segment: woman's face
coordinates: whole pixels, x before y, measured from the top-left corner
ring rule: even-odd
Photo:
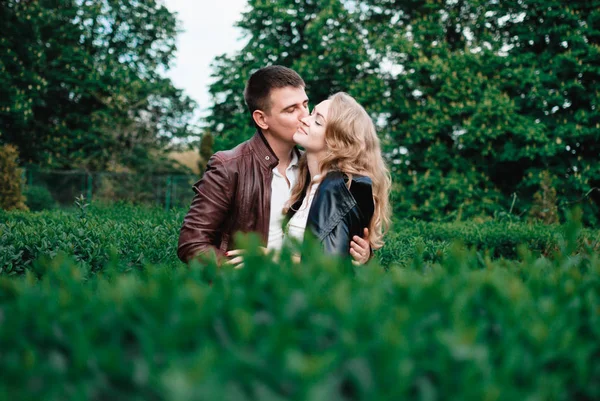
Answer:
[[[308,153],[318,153],[325,150],[325,131],[326,129],[329,106],[331,102],[330,100],[325,100],[314,107],[314,108],[311,114],[301,120],[303,123],[293,136],[293,139],[295,143],[303,147]]]

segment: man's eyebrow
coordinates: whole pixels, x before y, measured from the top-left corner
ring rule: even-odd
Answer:
[[[289,105],[283,108],[282,110],[286,110],[292,107],[296,107],[298,104],[299,103],[295,103],[290,105]],[[304,100],[303,100],[301,104],[304,104],[308,102],[308,98]]]

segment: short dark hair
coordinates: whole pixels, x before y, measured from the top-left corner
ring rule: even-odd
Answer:
[[[279,65],[274,65],[263,67],[252,74],[247,83],[245,88],[244,95],[245,100],[251,114],[256,110],[262,110],[266,112],[271,108],[269,97],[271,90],[285,87],[304,88],[305,84],[302,78],[292,69]]]

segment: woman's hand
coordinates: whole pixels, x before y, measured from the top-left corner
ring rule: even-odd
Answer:
[[[353,263],[356,265],[360,265],[365,264],[369,261],[371,254],[371,250],[370,243],[368,239],[369,235],[369,231],[368,228],[364,228],[363,234],[364,232],[363,239],[355,235],[352,240],[350,244],[350,254],[353,259]]]

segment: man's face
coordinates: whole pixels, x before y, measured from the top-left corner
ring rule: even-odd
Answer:
[[[302,124],[302,119],[309,115],[308,106],[308,98],[305,92],[304,88],[286,87],[271,90],[270,97],[270,103],[271,107],[264,117],[270,134],[277,139],[293,144],[293,136]]]

